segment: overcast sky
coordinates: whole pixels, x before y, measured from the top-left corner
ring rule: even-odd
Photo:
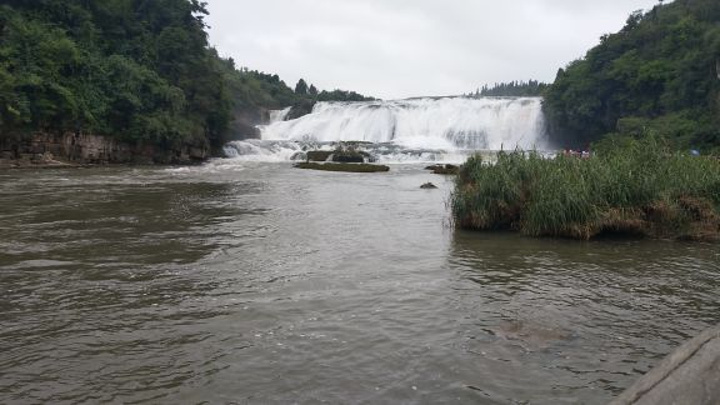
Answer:
[[[619,30],[633,10],[652,8],[658,0],[280,0],[239,1],[235,0],[207,0],[209,13],[210,41],[223,56],[234,57],[237,66],[278,74],[292,88],[300,77],[322,89],[344,89],[386,99],[428,95],[451,95],[469,92],[486,83],[533,79],[552,82],[557,69],[584,55],[587,49],[597,44],[601,35]]]

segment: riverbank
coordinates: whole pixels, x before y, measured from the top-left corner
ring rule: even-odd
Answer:
[[[108,136],[68,132],[66,133],[37,133],[29,135],[3,136],[0,140],[0,168],[51,167],[72,167],[92,165],[125,164],[150,165],[158,164],[167,165],[187,165],[200,164],[212,156],[208,145],[181,144],[163,147],[153,144],[139,142],[135,143],[124,142]]]
[[[536,153],[512,152],[499,154],[496,164],[488,164],[479,156],[471,157],[458,174],[452,206],[454,221],[459,228],[478,230],[514,230],[530,236],[564,237],[587,240],[606,235],[706,241],[720,240],[720,161],[712,157],[699,157],[672,151],[658,139],[648,138],[640,140],[624,140],[621,145],[608,142],[589,158],[561,155],[549,160]]]
[[[25,155],[19,158],[0,158],[0,170],[5,169],[34,169],[57,168],[69,168],[86,167],[92,165],[85,165],[61,160],[57,160],[50,154],[34,154],[32,155]]]

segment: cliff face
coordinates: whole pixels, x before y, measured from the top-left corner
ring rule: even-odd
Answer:
[[[31,136],[5,137],[0,138],[0,167],[17,167],[37,165],[88,164],[195,164],[203,161],[210,157],[209,147],[205,145],[183,145],[179,147],[162,148],[158,146],[140,143],[134,144],[120,142],[110,137],[97,135],[68,133],[60,134],[38,133]]]
[[[228,136],[228,140],[260,139],[261,134],[256,125],[263,125],[268,123],[269,119],[269,110],[261,107],[239,107],[232,110],[233,118],[229,125]]]

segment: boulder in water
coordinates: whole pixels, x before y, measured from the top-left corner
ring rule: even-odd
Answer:
[[[314,100],[306,100],[304,99],[294,104],[289,111],[285,117],[285,120],[292,120],[297,119],[306,115],[311,114],[316,103]]]
[[[428,166],[424,169],[431,170],[434,174],[447,175],[456,175],[459,171],[459,167],[455,165],[451,164],[437,164],[435,165]]]
[[[339,148],[333,151],[327,150],[322,150],[306,151],[306,160],[312,162],[324,162],[329,161],[341,163],[358,163],[371,162],[375,161],[372,155],[367,152],[353,149],[345,149]]]
[[[321,150],[315,150],[313,151],[307,151],[306,153],[306,157],[308,161],[315,162],[323,162],[327,161],[329,157],[333,155],[334,153],[333,151]]]
[[[350,163],[364,163],[367,153],[359,151],[351,150],[339,150],[332,153],[331,159],[333,162]]]
[[[434,184],[430,182],[426,182],[419,187],[422,189],[437,189],[438,187],[434,185]]]

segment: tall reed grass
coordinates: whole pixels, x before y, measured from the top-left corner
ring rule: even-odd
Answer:
[[[466,229],[489,230],[515,230],[528,235],[568,237],[586,240],[606,233],[627,234],[659,238],[698,239],[717,239],[720,234],[720,161],[713,157],[700,157],[671,150],[661,138],[649,136],[645,138],[603,142],[590,158],[560,155],[551,159],[542,157],[536,152],[500,152],[493,164],[478,155],[471,157],[459,171],[452,200],[453,219],[458,227]]]

